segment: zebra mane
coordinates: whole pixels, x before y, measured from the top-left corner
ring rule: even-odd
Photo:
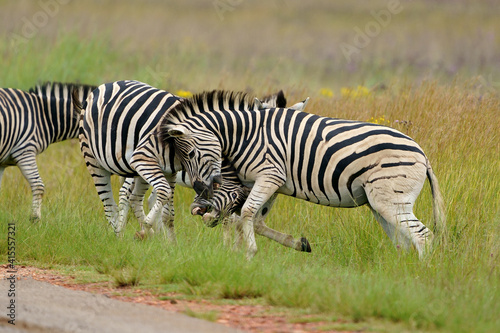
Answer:
[[[212,91],[199,93],[194,95],[190,98],[183,99],[182,102],[169,111],[162,121],[162,127],[172,123],[178,123],[197,114],[205,113],[220,109],[229,110],[252,110],[256,109],[255,100],[246,93],[244,92],[239,92],[219,90],[214,90]]]
[[[180,100],[180,103],[166,113],[157,129],[156,134],[161,142],[165,142],[169,141],[170,137],[167,133],[167,126],[171,124],[177,124],[181,123],[186,119],[198,114],[207,113],[222,109],[227,110],[254,110],[258,107],[255,103],[255,99],[250,97],[247,93],[221,90],[213,90],[195,94],[192,97]]]
[[[63,88],[67,88],[69,92],[69,96],[71,96],[71,92],[75,89],[86,91],[93,91],[98,87],[92,85],[73,83],[64,83],[58,82],[46,81],[41,83],[37,83],[36,86],[30,88],[29,93],[46,96],[48,92],[53,90],[56,87]]]

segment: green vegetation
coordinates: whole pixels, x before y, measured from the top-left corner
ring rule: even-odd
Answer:
[[[172,20],[172,31],[157,31],[148,24],[147,14],[159,19],[151,1],[135,11],[134,2],[124,1],[119,13],[133,16],[148,32],[146,39],[127,26],[124,32],[104,23],[104,14],[96,14],[95,25],[78,26],[66,33],[50,24],[40,30],[35,38],[13,50],[9,33],[1,37],[0,87],[28,88],[39,80],[77,81],[94,84],[126,78],[137,79],[168,90],[243,89],[260,96],[283,88],[291,102],[311,96],[307,111],[321,115],[383,123],[407,133],[424,148],[437,175],[447,208],[447,233],[429,257],[421,261],[416,254],[398,252],[366,207],[351,209],[328,208],[282,196],[277,201],[266,223],[272,228],[309,239],[313,253],[299,253],[263,238],[257,238],[259,251],[253,261],[245,261],[243,251],[231,251],[222,244],[222,228],[209,229],[188,211],[195,192],[178,187],[175,198],[177,245],[170,245],[160,236],[142,243],[132,239],[138,225],[131,216],[124,238],[116,239],[104,216],[103,209],[75,140],[53,145],[37,159],[46,188],[41,222],[35,225],[28,222],[31,192],[17,168],[6,169],[0,189],[0,234],[7,235],[7,222],[16,222],[16,260],[20,263],[82,272],[86,281],[111,281],[117,286],[134,286],[181,293],[187,297],[203,297],[219,301],[246,300],[306,311],[333,322],[325,328],[347,330],[388,327],[395,323],[405,331],[492,332],[500,330],[500,143],[500,93],[499,36],[498,6],[464,0],[455,6],[413,1],[365,48],[349,64],[335,44],[352,41],[355,26],[362,27],[372,19],[368,11],[386,7],[384,1],[374,1],[366,9],[364,1],[306,4],[291,2],[282,9],[244,2],[219,21],[217,14],[205,18],[206,8],[200,5],[187,14],[180,4],[165,14],[165,21]],[[415,214],[427,225],[433,227],[430,188],[426,184],[416,205]],[[73,1],[68,7],[60,7],[59,26],[69,26],[71,10],[85,16],[92,6]],[[0,237],[0,262],[6,262],[7,238]],[[215,320],[217,313],[196,313],[187,309],[189,315]],[[15,18],[16,4],[0,2]],[[188,14],[191,19],[188,31],[196,31],[192,37],[182,28]],[[295,6],[299,6],[301,17],[289,25]],[[121,16],[116,13],[107,18],[112,24],[120,21]],[[20,31],[21,27],[15,21],[7,31]],[[334,323],[339,316],[350,322],[343,324]],[[248,31],[247,39],[237,39],[238,34]],[[477,26],[472,34],[466,27]],[[210,24],[214,32],[202,28]],[[0,20],[1,27],[9,20]]]

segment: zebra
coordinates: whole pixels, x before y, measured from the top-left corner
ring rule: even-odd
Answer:
[[[175,128],[176,145],[183,145],[185,150],[196,149],[227,159],[237,171],[240,182],[252,188],[241,210],[241,217],[237,226],[246,240],[247,258],[252,258],[257,251],[255,238],[278,193],[294,197],[322,205],[337,207],[355,207],[367,204],[384,230],[394,243],[407,249],[413,245],[422,258],[433,238],[433,233],[413,214],[413,205],[427,177],[432,189],[435,224],[440,222],[443,228],[445,221],[443,202],[437,180],[428,159],[419,145],[408,136],[392,128],[370,123],[325,117],[289,109],[278,108],[266,110],[259,110],[244,92],[211,91],[195,95],[176,107],[162,120],[158,134],[161,142],[167,140]],[[178,155],[191,167],[187,170],[198,170],[201,175],[206,174],[205,167],[186,153]],[[299,250],[302,246],[301,241],[287,234],[277,241],[284,245]],[[202,179],[197,192],[209,191],[208,179]]]
[[[192,206],[193,215],[201,215],[201,207],[205,208],[210,205],[211,210],[211,214],[217,214],[217,221],[221,220],[224,227],[224,243],[228,244],[229,240],[230,222],[226,217],[230,215],[241,207],[249,192],[248,188],[243,186],[239,181],[232,167],[223,161],[222,167],[223,183],[221,191],[225,196],[219,196],[214,203],[204,200],[197,195],[195,202],[201,202],[196,206]],[[259,108],[281,107],[285,107],[287,102],[282,89],[278,93],[266,96],[259,100],[255,97],[255,103],[259,103]],[[134,187],[134,178],[126,178],[120,190],[120,205],[123,210],[122,214],[126,219],[128,208],[128,203]],[[176,180],[176,184],[186,187],[192,188],[190,180],[185,170],[182,170],[177,173]],[[291,108],[303,111],[309,100],[309,97],[302,101],[291,106]],[[156,201],[156,192],[154,189],[148,200],[148,206],[151,209]],[[162,225],[156,220],[153,224],[157,227]]]
[[[166,91],[155,88],[139,81],[126,80],[103,84],[96,88],[82,105],[75,100],[75,105],[81,112],[79,136],[81,150],[88,170],[92,177],[98,194],[103,204],[106,218],[117,236],[120,236],[125,225],[128,204],[121,195],[118,208],[113,197],[110,178],[112,174],[128,178],[134,177],[134,186],[130,199],[130,203],[141,226],[139,236],[144,237],[155,232],[152,227],[157,215],[163,210],[162,217],[168,240],[175,242],[173,199],[176,172],[183,168],[173,148],[173,140],[159,142],[154,132],[161,119],[168,110],[181,102],[180,98]],[[143,198],[150,184],[157,192],[156,202],[146,217],[142,207]],[[220,175],[220,161],[214,161],[216,173]],[[193,156],[197,156],[197,152],[193,151]],[[196,186],[197,178],[193,178]]]
[[[32,193],[32,203],[30,220],[34,222],[41,220],[42,197],[44,193],[44,184],[40,176],[36,160],[36,155],[41,153],[52,143],[74,138],[78,136],[78,115],[72,105],[72,91],[75,90],[79,98],[85,98],[95,87],[87,85],[53,82],[43,82],[26,91],[10,88],[0,88],[0,184],[6,166],[18,166],[22,174],[29,183]]]

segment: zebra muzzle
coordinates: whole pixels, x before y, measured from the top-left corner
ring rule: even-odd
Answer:
[[[207,212],[207,211],[206,207],[196,206],[194,207],[192,207],[191,212],[192,215],[199,215],[201,216]]]

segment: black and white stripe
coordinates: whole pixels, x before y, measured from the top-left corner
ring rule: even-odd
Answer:
[[[257,250],[254,234],[273,201],[278,192],[323,205],[338,207],[355,207],[368,204],[379,222],[392,240],[406,248],[413,244],[421,256],[433,236],[431,231],[418,220],[413,213],[413,205],[424,184],[425,178],[429,178],[434,198],[435,215],[443,222],[442,201],[437,182],[429,162],[420,146],[407,136],[392,128],[369,123],[322,117],[290,109],[277,108],[268,110],[261,110],[243,93],[213,91],[193,96],[171,111],[163,120],[159,134],[161,139],[171,127],[182,128],[183,133],[190,133],[189,140],[180,137],[176,142],[215,156],[220,154],[234,166],[242,183],[253,187],[242,209],[240,227],[247,241],[248,257],[253,256]],[[181,156],[192,171],[199,169],[199,174],[205,175],[204,166],[188,156]],[[282,244],[299,250],[304,247],[301,241],[284,237]],[[202,134],[204,138],[202,146],[197,140]],[[204,186],[208,188],[207,179],[203,178]]]
[[[127,197],[121,195],[119,209],[113,197],[110,178],[112,174],[134,178],[133,192],[130,196],[130,204],[142,227],[141,232],[152,231],[153,222],[163,209],[163,219],[169,240],[175,241],[173,196],[176,172],[183,168],[174,155],[173,140],[159,141],[153,133],[161,119],[168,110],[180,103],[181,99],[170,93],[137,81],[117,81],[99,86],[83,104],[79,136],[81,148],[87,167],[93,179],[99,196],[103,203],[106,217],[116,233],[120,234],[125,225],[129,202]],[[156,202],[147,216],[144,214],[142,202],[149,185],[153,186],[157,194]]]
[[[0,183],[5,167],[17,165],[28,182],[33,193],[31,219],[35,221],[40,219],[42,199],[44,192],[44,185],[39,173],[36,161],[36,155],[41,153],[52,143],[74,138],[78,136],[78,112],[73,108],[72,99],[73,89],[80,98],[85,98],[95,88],[91,86],[51,82],[47,82],[31,88],[28,92],[16,89],[8,88],[0,89]]]
[[[214,198],[214,200],[208,201],[197,195],[191,209],[194,214],[201,214],[210,208],[210,213],[205,215],[206,224],[212,227],[222,222],[224,229],[224,242],[229,243],[230,223],[234,218],[227,218],[234,212],[239,211],[249,192],[248,187],[243,186],[239,180],[232,165],[223,161],[221,170],[224,180],[219,195]],[[267,96],[261,99],[255,99],[255,102],[260,104],[260,108],[268,107],[286,107],[286,99],[282,90],[277,93]],[[135,186],[134,178],[126,178],[120,190],[120,197],[121,207],[128,209],[126,203],[130,201],[129,199]],[[185,170],[180,170],[177,174],[176,183],[185,187],[192,188],[191,182],[189,176]],[[156,192],[154,189],[148,200],[148,204],[151,210],[156,201]],[[300,110],[304,109],[309,98],[302,102],[296,103],[292,107]],[[153,224],[159,226],[163,225],[156,220]],[[124,217],[128,214],[123,211]]]

